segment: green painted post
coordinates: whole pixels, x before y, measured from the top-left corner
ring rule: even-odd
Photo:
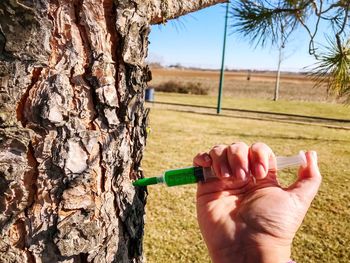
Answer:
[[[220,114],[221,110],[222,94],[223,85],[224,77],[224,62],[225,56],[226,42],[227,28],[228,16],[229,6],[229,2],[227,2],[226,7],[225,24],[224,33],[223,48],[222,55],[222,59],[220,75],[219,88],[218,95],[217,114]]]

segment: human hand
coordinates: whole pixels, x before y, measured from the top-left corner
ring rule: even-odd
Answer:
[[[321,176],[317,164],[317,157],[316,152],[306,152],[307,167],[300,167],[297,181],[287,188],[282,188],[277,181],[277,172],[269,169],[269,164],[276,168],[276,160],[272,151],[266,144],[260,143],[254,144],[250,147],[243,143],[236,143],[228,146],[220,145],[212,148],[209,153],[198,154],[193,160],[195,166],[212,167],[220,180],[198,184],[197,193],[197,216],[200,229],[213,262],[217,263],[234,262],[286,262],[290,261],[291,245],[294,237],[321,183]]]

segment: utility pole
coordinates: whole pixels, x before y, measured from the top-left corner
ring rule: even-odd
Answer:
[[[220,114],[221,110],[222,94],[223,85],[224,75],[224,62],[225,56],[226,42],[227,28],[228,16],[229,4],[229,0],[226,4],[225,24],[224,33],[223,45],[222,58],[222,59],[220,75],[219,87],[218,96],[217,110],[217,114]]]

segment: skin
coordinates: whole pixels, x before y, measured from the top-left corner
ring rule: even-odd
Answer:
[[[228,146],[224,145],[219,145],[212,148],[209,153],[199,153],[194,159],[194,166],[211,167],[220,179],[209,182],[198,184],[197,193],[197,216],[200,229],[207,246],[211,258],[214,263],[239,262],[289,262],[292,242],[296,232],[300,226],[311,203],[317,192],[321,182],[321,176],[318,168],[316,151],[305,152],[307,165],[299,168],[297,181],[287,188],[282,188],[279,184],[277,178],[275,155],[267,145],[262,143],[257,143],[250,146],[240,142]]]

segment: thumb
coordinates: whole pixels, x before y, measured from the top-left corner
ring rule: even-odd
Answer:
[[[305,153],[306,160],[307,162],[306,167],[302,167],[299,169],[297,181],[288,188],[288,191],[295,194],[302,200],[307,203],[311,203],[317,192],[321,183],[322,179],[318,166],[317,161],[317,155],[315,151],[309,151]]]

